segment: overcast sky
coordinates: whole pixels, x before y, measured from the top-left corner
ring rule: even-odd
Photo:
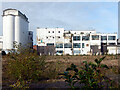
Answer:
[[[36,28],[39,27],[49,27],[53,28],[58,27],[65,28],[65,30],[89,30],[94,29],[98,32],[105,33],[111,33],[118,32],[118,3],[116,2],[55,2],[25,2],[10,2],[12,3],[4,2],[6,3],[2,3],[2,10],[10,8],[17,9],[23,13],[28,17],[30,23],[29,24],[29,30],[33,31],[34,33],[34,45],[36,42]],[[2,28],[0,31],[0,35],[2,35]],[[1,19],[2,17],[0,19],[0,24],[2,20]],[[1,14],[2,15],[2,12],[0,12]],[[0,27],[1,29],[1,24]]]

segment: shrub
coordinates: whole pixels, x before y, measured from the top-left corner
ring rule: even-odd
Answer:
[[[18,53],[19,52],[10,53],[7,58],[7,64],[4,66],[5,70],[4,72],[5,74],[10,79],[8,80],[13,83],[10,85],[11,87],[20,88],[28,88],[30,83],[34,81],[37,81],[42,79],[43,78],[45,77],[42,74],[46,68],[45,66],[46,64],[45,60],[45,56],[39,56],[35,53],[31,53],[33,52],[29,49],[23,49],[23,51],[22,51]]]
[[[104,73],[107,68],[108,70],[109,68],[107,65],[103,64],[101,64],[101,62],[105,57],[102,58],[98,59],[100,60],[96,59],[95,58],[95,63],[90,62],[88,63],[87,61],[83,61],[83,67],[82,65],[79,71],[77,67],[77,66],[73,64],[71,64],[71,66],[67,68],[65,72],[60,74],[61,75],[63,75],[65,79],[65,80],[71,88],[80,88],[79,86],[77,86],[75,85],[79,83],[79,85],[83,84],[85,85],[81,87],[82,88],[102,88],[106,86],[105,84],[109,83],[107,82],[110,81],[109,79],[105,77],[105,73]],[[104,72],[102,72],[103,70]]]

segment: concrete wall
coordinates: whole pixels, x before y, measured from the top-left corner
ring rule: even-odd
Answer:
[[[29,21],[28,23],[28,18],[19,11],[15,9],[7,9],[3,11],[3,49],[5,50],[9,49],[13,49],[14,48],[13,43],[14,42],[15,42],[16,40],[17,44],[21,44],[22,46],[26,46],[24,45],[28,44],[28,25]]]
[[[117,46],[109,46],[107,47],[108,53],[109,54],[115,54],[113,55],[117,54]]]

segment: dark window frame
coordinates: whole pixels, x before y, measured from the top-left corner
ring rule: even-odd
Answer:
[[[73,43],[73,48],[81,48],[81,43]]]
[[[73,36],[73,41],[80,41],[81,39],[81,37],[79,36]]]

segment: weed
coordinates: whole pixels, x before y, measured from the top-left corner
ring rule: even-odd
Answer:
[[[81,87],[79,87],[74,84],[78,83],[80,84],[78,85],[83,84],[85,85],[82,87],[80,88],[102,88],[106,86],[105,85],[104,82],[105,84],[108,80],[107,78],[106,80],[105,74],[106,73],[104,73],[106,69],[110,69],[109,68],[107,65],[103,64],[101,64],[101,61],[106,57],[104,57],[100,58],[99,60],[97,59],[95,59],[95,63],[90,62],[88,63],[87,61],[83,61],[82,65],[80,70],[78,70],[77,66],[73,64],[71,64],[71,66],[67,68],[65,72],[60,74],[61,75],[63,75],[65,79],[65,80],[71,88],[76,89],[74,88],[79,88]]]

